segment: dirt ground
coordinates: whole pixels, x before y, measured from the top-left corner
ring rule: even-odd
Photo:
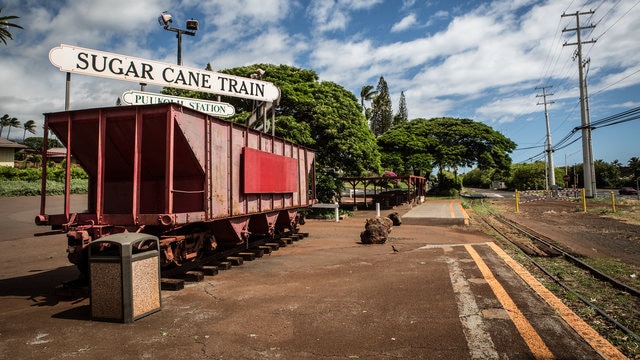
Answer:
[[[616,214],[613,213],[611,203],[605,200],[587,202],[587,212],[584,214],[581,202],[564,200],[548,200],[534,201],[520,204],[518,213],[515,212],[514,199],[491,199],[486,202],[499,209],[505,217],[512,219],[538,233],[554,240],[563,245],[567,251],[571,251],[576,255],[594,258],[614,258],[632,266],[640,267],[640,213],[638,209],[638,199],[619,199],[616,204]]]

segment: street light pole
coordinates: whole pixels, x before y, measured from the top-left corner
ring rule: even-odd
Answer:
[[[187,20],[186,25],[187,30],[171,27],[169,26],[172,22],[172,16],[166,12],[163,12],[158,19],[159,23],[164,26],[164,29],[169,31],[176,32],[176,36],[178,40],[177,45],[177,64],[182,66],[182,57],[181,53],[182,43],[182,34],[193,36],[195,36],[199,26],[198,21],[193,19]]]

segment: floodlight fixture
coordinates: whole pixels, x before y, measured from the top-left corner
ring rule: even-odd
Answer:
[[[172,22],[172,15],[165,11],[159,16],[158,20],[159,24],[164,27],[164,29],[169,31],[176,32],[176,36],[178,40],[178,45],[177,64],[182,65],[181,49],[182,37],[183,34],[195,36],[196,32],[199,28],[199,24],[198,21],[192,18],[186,21],[186,30],[177,28],[169,27]]]
[[[199,27],[199,25],[198,21],[192,18],[193,19],[187,20],[186,25],[187,30],[197,31]]]
[[[171,15],[165,11],[159,16],[158,20],[160,24],[166,27],[170,26],[169,25],[172,21],[172,15]]]

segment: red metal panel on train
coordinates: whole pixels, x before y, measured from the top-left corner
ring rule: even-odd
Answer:
[[[298,191],[298,175],[297,160],[292,158],[245,147],[243,164],[244,174],[243,178],[244,192],[248,194],[267,193],[293,193]]]

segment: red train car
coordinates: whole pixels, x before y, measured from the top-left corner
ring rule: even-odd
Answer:
[[[159,236],[163,266],[179,265],[217,249],[248,244],[251,239],[273,237],[285,232],[296,232],[300,221],[299,210],[315,203],[314,151],[273,136],[175,104],[141,105],[78,110],[45,114],[45,137],[50,129],[67,148],[65,200],[63,214],[48,214],[46,204],[46,164],[43,168],[42,196],[40,214],[36,219],[36,224],[51,226],[52,230],[67,233],[69,259],[83,271],[86,266],[86,248],[91,241],[112,234],[126,232],[141,232]],[[86,204],[72,204],[69,189],[72,160],[84,168],[89,176],[89,189]]]

